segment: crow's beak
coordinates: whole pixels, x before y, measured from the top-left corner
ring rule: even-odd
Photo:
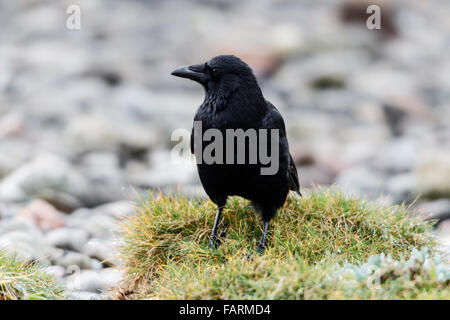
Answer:
[[[208,79],[206,74],[204,72],[204,64],[199,64],[197,65],[187,66],[174,70],[171,74],[178,77],[187,78],[192,80],[203,84],[207,82]]]

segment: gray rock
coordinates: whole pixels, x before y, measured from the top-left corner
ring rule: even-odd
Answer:
[[[21,140],[17,139],[0,139],[0,154],[9,155],[7,156],[0,157],[0,177],[2,177],[9,174],[29,160],[32,154],[32,147],[27,143]]]
[[[386,187],[388,194],[392,196],[394,202],[399,204],[403,202],[410,203],[414,201],[417,195],[416,193],[417,187],[417,179],[415,175],[410,173],[405,173],[403,174],[395,175],[389,178],[386,183]]]
[[[419,192],[425,196],[436,197],[450,197],[450,151],[442,150],[433,150],[433,152],[424,153],[417,166],[414,171],[418,180]]]
[[[83,291],[88,292],[99,293],[118,283],[123,277],[122,273],[114,269],[109,268],[100,271],[86,270],[82,270],[78,273],[76,273],[68,278],[66,287],[68,291]]]
[[[47,242],[52,246],[64,249],[80,252],[85,244],[89,241],[89,235],[87,231],[81,229],[62,227],[64,228],[59,228],[48,232],[45,237]]]
[[[144,173],[140,173],[129,175],[128,179],[132,184],[143,187],[166,187],[171,186],[191,184],[198,181],[198,177],[194,163],[186,163],[182,162],[178,163],[171,162],[171,153],[168,151],[160,151],[152,153],[150,161],[152,165],[152,169]]]
[[[84,156],[81,162],[81,169],[84,174],[93,182],[97,185],[106,188],[112,189],[113,186],[116,186],[116,190],[120,190],[120,186],[124,186],[125,182],[123,178],[123,175],[119,167],[119,159],[116,153],[110,152],[91,152]]]
[[[377,158],[373,161],[373,166],[379,170],[390,172],[404,172],[411,171],[414,166],[417,159],[417,150],[414,142],[407,138],[402,139],[398,139],[391,141],[383,150],[379,150]]]
[[[41,238],[43,234],[32,221],[23,217],[17,216],[12,218],[0,221],[0,235],[3,235],[9,232],[15,231],[19,231],[27,233],[38,238]]]
[[[46,201],[52,205],[58,210],[62,212],[69,213],[73,212],[74,210],[83,206],[81,200],[72,195],[64,192],[48,189],[39,191],[39,198]]]
[[[375,97],[383,98],[387,96],[404,95],[412,95],[414,92],[415,78],[414,73],[410,70],[403,70],[397,69],[388,63],[387,63],[381,67],[380,65],[370,65],[367,67],[362,69],[352,77],[349,80],[349,87],[358,92]]]
[[[0,236],[0,248],[16,254],[21,258],[28,261],[38,260],[45,265],[50,263],[49,259],[60,254],[60,250],[52,247],[48,245],[43,237],[23,231],[12,231]]]
[[[84,156],[81,162],[81,171],[89,178],[90,188],[90,192],[83,195],[82,199],[84,203],[90,207],[122,199],[128,199],[127,190],[130,188],[125,180],[124,174],[119,165],[119,157],[116,153],[103,151],[105,152],[91,152]]]
[[[96,150],[114,150],[121,146],[125,146],[130,149],[149,149],[153,147],[158,140],[154,130],[146,130],[146,128],[138,123],[131,121],[123,116],[116,119],[112,116],[108,117],[98,114],[99,115],[81,116],[76,117],[70,120],[67,134],[68,144],[73,147],[73,152],[80,154]]]
[[[13,203],[8,203],[0,202],[0,224],[1,226],[1,221],[4,220],[13,218],[19,212],[22,207],[22,205]],[[1,231],[0,233],[1,235]]]
[[[85,193],[88,188],[88,181],[67,162],[63,159],[54,155],[43,155],[38,157],[34,160],[22,166],[3,179],[0,185],[0,199],[12,201],[22,201],[38,195],[40,191],[47,189],[68,193],[77,197]]]
[[[342,160],[346,165],[350,166],[367,163],[372,161],[377,156],[378,152],[378,145],[372,141],[367,141],[359,141],[352,143],[347,144],[343,149],[341,153]]]
[[[154,130],[146,130],[146,126],[140,125],[136,123],[129,123],[124,130],[119,131],[118,141],[120,146],[126,150],[142,152],[153,149],[155,145],[159,144],[158,137],[159,137]]]
[[[76,252],[72,252],[70,251],[56,257],[54,257],[53,262],[57,265],[67,269],[68,268],[72,268],[75,266],[79,267],[81,269],[92,269],[96,267],[96,264],[94,260],[83,254]]]
[[[309,187],[315,185],[331,185],[334,180],[334,172],[328,168],[324,166],[312,165],[306,166],[301,166],[301,185],[304,187]]]
[[[450,239],[450,220],[445,220],[439,225],[438,232],[438,237],[443,238],[448,238],[449,241]],[[449,242],[449,246],[450,244],[450,240]]]
[[[22,112],[14,110],[1,117],[0,121],[0,138],[15,137],[21,137],[24,133],[24,116]]]
[[[91,209],[85,208],[79,208],[71,213],[70,215],[67,215],[67,225],[72,227],[73,226],[77,223],[75,222],[82,222],[79,220],[85,219],[92,215],[93,215],[93,213]]]
[[[120,262],[117,257],[117,253],[114,242],[110,240],[96,239],[95,238],[88,241],[84,246],[82,252],[87,255],[100,261],[103,265],[108,266],[116,265]]]
[[[53,265],[52,266],[48,266],[43,269],[44,271],[54,277],[58,282],[62,283],[66,280],[64,280],[64,276],[66,275],[66,268],[62,267],[64,266]]]
[[[95,214],[102,214],[117,218],[125,217],[128,216],[132,215],[135,211],[135,203],[131,201],[125,201],[127,200],[123,201],[118,201],[98,206],[92,209],[92,213]]]
[[[417,205],[416,208],[420,214],[430,219],[437,219],[441,222],[446,219],[450,219],[450,199],[439,199],[434,201],[424,202]]]
[[[446,255],[445,258],[450,258],[450,220],[446,220],[440,224],[437,236],[438,236],[438,248]]]
[[[66,135],[67,143],[72,149],[75,154],[80,154],[94,150],[113,150],[115,147],[117,139],[117,126],[111,121],[100,115],[84,115],[82,116],[74,117],[69,122]]]
[[[133,190],[128,184],[121,180],[114,182],[102,180],[101,181],[91,180],[89,184],[89,191],[82,196],[80,198],[83,204],[88,207],[93,207],[107,203],[120,200],[124,200],[128,199],[133,198]]]
[[[95,238],[106,239],[110,239],[115,236],[118,229],[118,225],[116,219],[110,216],[101,214],[92,214],[92,210],[83,209],[82,211],[78,210],[67,220],[66,225],[73,228],[78,228],[87,231],[91,237]]]
[[[114,268],[106,268],[99,271],[100,276],[103,280],[103,282],[107,288],[110,288],[116,285],[121,281],[123,280],[124,276],[123,272],[121,270]]]
[[[110,174],[111,171],[116,171],[119,167],[119,159],[116,153],[103,151],[103,152],[98,151],[96,152],[91,152],[83,156],[81,161],[81,165],[86,169],[90,171],[90,176],[94,176],[97,175],[101,176]]]
[[[64,226],[64,216],[51,205],[43,200],[36,199],[26,206],[27,207],[22,208],[18,214],[18,216],[25,218],[31,221],[40,229],[44,231],[47,231]]]
[[[372,199],[379,197],[383,190],[383,180],[379,175],[365,167],[360,166],[349,168],[341,172],[336,179],[336,183],[345,193],[350,195],[359,197],[366,196]]]

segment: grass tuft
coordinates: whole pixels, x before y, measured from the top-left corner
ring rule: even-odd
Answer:
[[[15,256],[0,250],[0,300],[38,300],[59,299],[63,299],[62,288],[55,282],[54,278],[42,271],[41,267],[36,263],[30,263],[22,260]]]
[[[420,281],[418,291],[411,290],[405,293],[405,286],[414,285],[398,277],[382,282],[381,287],[395,285],[398,290],[393,288],[375,291],[364,285],[360,289],[330,276],[339,273],[342,268],[368,268],[363,263],[381,254],[391,263],[406,264],[414,248],[430,248],[426,260],[434,253],[435,241],[431,233],[431,223],[411,214],[406,206],[385,207],[362,200],[345,197],[336,187],[325,191],[317,190],[302,198],[293,195],[288,198],[284,207],[272,221],[269,228],[268,246],[264,256],[259,256],[254,249],[262,234],[262,223],[248,201],[238,197],[229,198],[218,232],[227,231],[218,250],[209,250],[208,242],[215,216],[216,206],[209,201],[188,199],[176,196],[151,195],[137,205],[137,213],[122,223],[123,243],[120,252],[126,267],[126,280],[117,291],[117,298],[188,299],[310,299],[333,298],[409,298],[429,295],[420,290]],[[433,284],[427,284],[426,288],[440,288],[439,297],[448,293],[448,282],[430,278]],[[429,275],[418,266],[426,280]]]

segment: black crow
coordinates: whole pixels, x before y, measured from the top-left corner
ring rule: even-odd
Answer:
[[[263,234],[256,250],[263,252],[265,248],[266,236],[269,222],[283,205],[290,189],[300,194],[298,174],[289,150],[284,121],[278,110],[265,98],[250,67],[236,56],[230,55],[220,55],[204,63],[180,68],[172,72],[172,75],[193,80],[201,84],[205,91],[205,98],[194,118],[194,126],[191,136],[191,152],[196,155],[198,172],[202,184],[208,196],[218,207],[217,213],[209,244],[211,248],[221,244],[216,235],[221,213],[229,196],[236,195],[250,200],[260,214],[263,222]],[[227,146],[222,149],[218,147],[211,154],[216,162],[199,161],[208,146],[204,141],[219,142],[210,137],[206,140],[203,135],[209,129],[214,129],[225,137]],[[268,161],[259,156],[264,149],[275,163],[275,172],[263,173],[262,168],[268,168]],[[236,142],[239,142],[239,133],[243,137],[244,147],[240,149]],[[231,140],[227,137],[230,131],[235,134]],[[251,140],[253,132],[256,132],[257,140]],[[260,137],[267,132],[265,140]],[[254,155],[258,156],[255,163]]]

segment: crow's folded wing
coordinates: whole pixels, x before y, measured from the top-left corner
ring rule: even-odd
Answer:
[[[300,191],[300,187],[297,170],[294,162],[291,155],[289,155],[290,157],[289,162],[289,190],[291,190],[297,192],[301,197],[302,195]]]
[[[285,138],[287,144],[287,138],[285,126],[284,121],[280,113],[273,104],[267,101],[269,111],[268,114],[264,120],[264,126],[268,128],[277,128],[281,131],[279,136]],[[288,173],[289,179],[289,189],[296,192],[301,195],[300,191],[300,187],[297,170],[291,154],[289,153]]]

